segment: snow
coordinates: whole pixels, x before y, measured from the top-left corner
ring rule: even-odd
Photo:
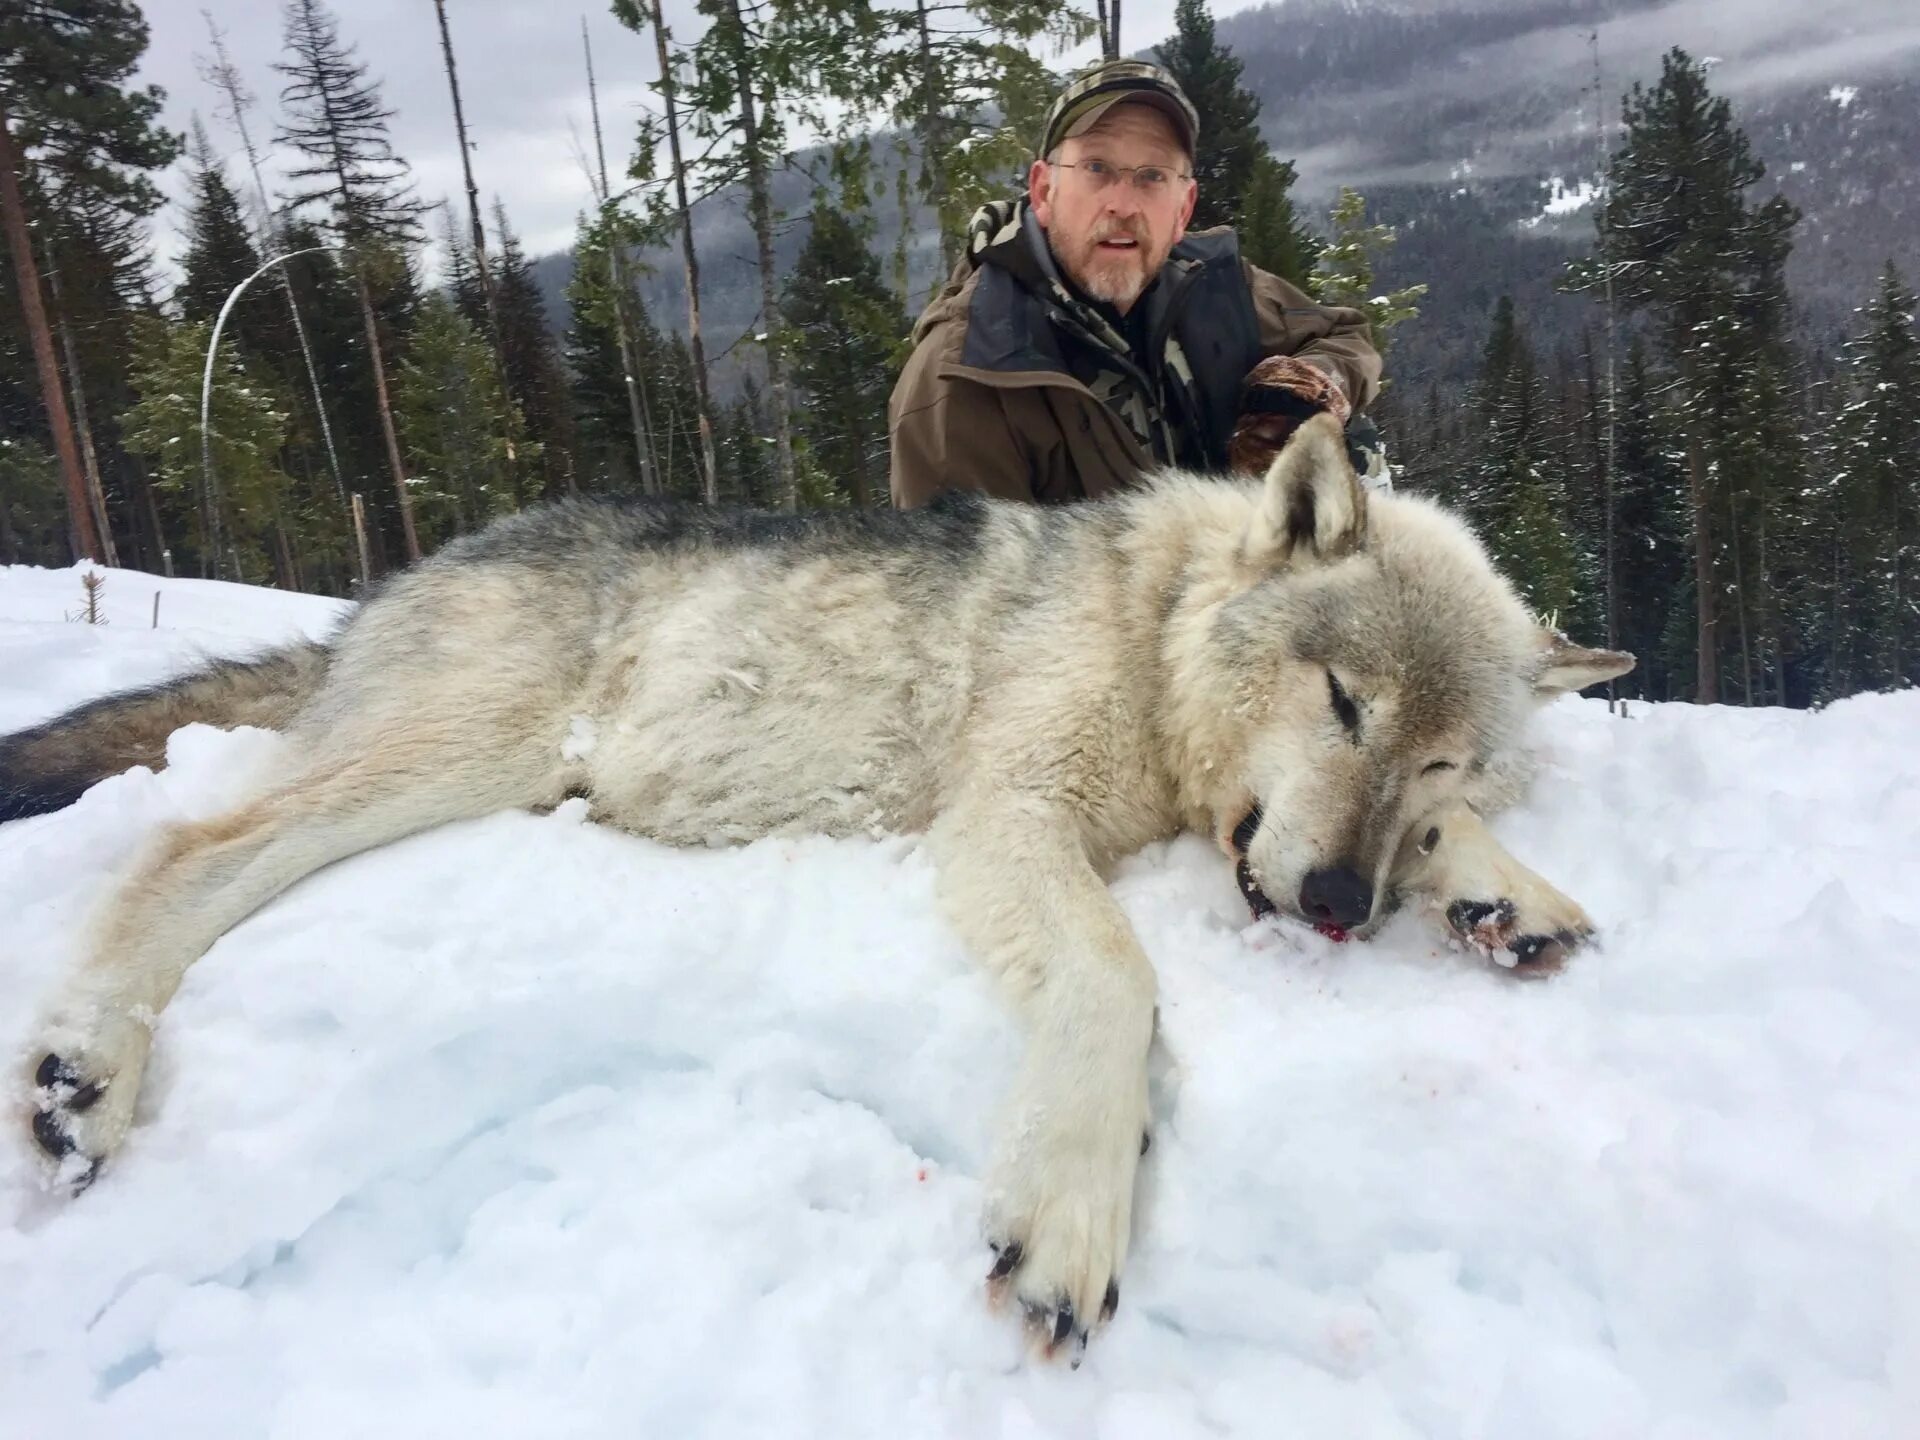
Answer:
[[[1833,85],[1828,92],[1828,98],[1843,110],[1849,107],[1857,98],[1859,91],[1857,87],[1844,85]]]
[[[1538,724],[1542,778],[1499,833],[1593,911],[1607,940],[1549,983],[1516,983],[1404,916],[1367,946],[1248,924],[1226,864],[1199,838],[1157,846],[1122,866],[1113,886],[1160,971],[1162,1035],[1153,1060],[1155,1125],[1119,1314],[1077,1373],[1028,1360],[1014,1323],[984,1306],[977,1215],[997,1092],[1019,1048],[1005,1011],[935,913],[930,865],[911,841],[799,841],[686,853],[587,825],[582,802],[450,827],[322,871],[231,933],[194,969],[167,1015],[132,1139],[90,1192],[72,1202],[46,1192],[24,1136],[25,1065],[14,1063],[0,1163],[0,1432],[8,1436],[866,1436],[1889,1437],[1911,1434],[1920,1362],[1920,695],[1858,697],[1817,714],[1560,702]],[[67,812],[0,828],[0,1052],[23,1057],[37,1000],[72,957],[79,920],[159,824],[231,802],[278,737],[191,727],[174,736],[168,769],[106,780]],[[0,732],[212,654],[327,629],[338,603],[108,571],[106,627],[77,626],[78,571],[0,570]]]
[[[1601,187],[1589,178],[1582,178],[1571,186],[1561,175],[1552,175],[1544,184],[1549,194],[1539,213],[1523,222],[1530,228],[1537,227],[1549,219],[1573,214],[1589,206],[1599,199],[1602,193]]]

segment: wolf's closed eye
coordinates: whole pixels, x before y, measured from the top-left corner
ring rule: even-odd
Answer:
[[[1331,671],[1327,671],[1332,706],[1344,728],[1351,733],[1357,734],[1361,722],[1357,706]]]

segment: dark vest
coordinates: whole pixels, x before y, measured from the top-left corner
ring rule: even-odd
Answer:
[[[1176,458],[1211,470],[1225,467],[1227,443],[1239,412],[1243,378],[1261,359],[1258,322],[1232,230],[1222,229],[1186,236],[1172,251],[1155,284],[1141,302],[1147,306],[1145,332],[1158,370],[1169,335],[1177,338],[1193,377],[1190,391],[1167,372],[1163,388],[1173,419],[1194,453]],[[1042,286],[1023,283],[1014,266],[999,263],[988,253],[972,297],[962,363],[988,370],[1078,372],[1068,346],[1091,346]],[[1107,347],[1097,347],[1097,358],[1107,359]],[[1116,362],[1133,365],[1132,356]]]

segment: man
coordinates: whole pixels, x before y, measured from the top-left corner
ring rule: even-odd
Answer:
[[[1158,463],[1218,471],[1260,468],[1302,418],[1326,409],[1345,422],[1378,392],[1380,361],[1361,311],[1315,304],[1294,286],[1239,259],[1237,239],[1227,227],[1186,234],[1198,191],[1191,173],[1199,122],[1193,106],[1170,75],[1152,64],[1121,60],[1097,67],[1067,87],[1051,108],[1024,199],[985,205],[970,222],[968,253],[916,323],[912,354],[890,399],[891,489],[896,506],[922,505],[944,489],[969,489],[1004,498],[1053,502],[1098,497],[1127,486]]]

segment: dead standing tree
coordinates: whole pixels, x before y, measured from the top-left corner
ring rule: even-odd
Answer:
[[[397,496],[407,559],[421,558],[407,477],[394,424],[369,275],[378,257],[418,240],[418,221],[424,207],[410,195],[407,166],[392,150],[386,127],[393,113],[381,104],[377,86],[339,35],[334,20],[316,0],[289,0],[286,15],[289,60],[275,66],[290,79],[281,97],[287,115],[276,137],[304,155],[306,162],[289,171],[289,180],[306,186],[288,199],[293,209],[320,202],[329,208],[327,225],[344,250],[362,317],[385,446]]]
[[[215,25],[211,13],[203,10],[214,51],[214,61],[200,61],[201,78],[222,92],[226,100],[224,117],[240,137],[254,183],[262,251],[268,258],[285,253],[263,178],[258,151],[246,122],[246,114],[256,101],[227,54],[223,32]],[[350,506],[312,346],[288,268],[281,266],[275,272],[290,316],[307,379],[335,493],[344,515],[350,522]]]
[[[662,100],[683,253],[689,312],[689,342],[698,415],[697,419],[702,451],[703,498],[711,505],[718,502],[718,485],[708,368],[701,323],[699,266],[693,233],[687,185],[687,168],[682,150],[678,105],[678,89],[660,0],[612,0],[615,16],[636,33],[650,27],[655,37],[659,78],[655,85]],[[651,157],[651,136],[643,131],[642,157]],[[643,165],[636,179],[650,179]]]

